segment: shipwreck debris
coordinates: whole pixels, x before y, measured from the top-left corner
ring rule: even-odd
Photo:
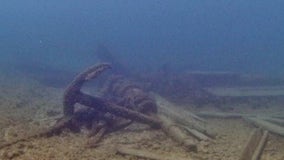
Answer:
[[[197,144],[194,140],[187,136],[185,132],[184,132],[175,124],[168,118],[164,116],[160,115],[159,117],[163,123],[161,127],[166,133],[176,141],[186,147],[189,151],[193,151],[197,152]]]
[[[281,119],[273,118],[276,115],[268,115],[264,116],[249,114],[228,113],[220,112],[205,112],[197,114],[198,116],[209,118],[217,118],[226,119],[237,118],[245,120],[245,121],[250,123],[257,127],[259,127],[258,129],[254,129],[250,136],[249,140],[246,146],[243,150],[240,160],[259,160],[261,157],[262,152],[265,146],[267,139],[269,133],[273,133],[282,136],[284,136],[284,127],[280,125],[282,124],[282,123]]]
[[[267,140],[268,136],[268,131],[266,131],[266,130],[262,132],[260,129],[254,129],[251,133],[247,144],[246,145],[241,156],[240,160],[259,160],[261,156],[262,152]]]
[[[162,115],[158,115],[158,107],[154,99],[150,95],[146,93],[137,85],[126,79],[119,76],[111,79],[108,83],[108,87],[105,87],[105,98],[109,93],[109,96],[114,98],[109,99],[89,95],[82,92],[81,89],[85,83],[98,77],[104,70],[111,68],[110,64],[104,63],[88,68],[76,76],[73,81],[69,84],[64,94],[63,107],[63,117],[59,119],[53,127],[47,130],[25,138],[1,145],[0,148],[6,147],[17,143],[21,141],[27,141],[33,138],[42,137],[48,137],[59,133],[66,129],[73,131],[80,131],[80,127],[84,125],[90,129],[90,138],[87,144],[88,147],[96,147],[105,134],[126,127],[134,121],[137,122],[147,124],[154,128],[160,128],[168,135],[178,142],[182,144],[190,151],[197,151],[197,145],[195,140],[191,139],[184,131],[184,124],[176,124],[175,119],[171,120],[170,114],[166,117]],[[88,107],[84,109],[74,109],[77,103]],[[188,114],[201,122],[203,120],[192,113]]]
[[[263,116],[255,114],[245,114],[235,113],[217,112],[201,112],[196,114],[202,117],[209,118],[233,119],[242,119],[256,126],[264,129],[267,130],[272,133],[282,136],[284,136],[284,128],[282,122],[283,122],[281,118],[275,118],[274,119],[275,115],[267,115]]]
[[[246,117],[245,119],[253,124],[269,131],[272,133],[277,134],[281,136],[284,136],[284,127],[280,126],[276,124],[274,124],[264,119],[260,118],[250,117]]]

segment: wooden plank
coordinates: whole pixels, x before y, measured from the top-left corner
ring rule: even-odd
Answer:
[[[284,127],[284,119],[279,118],[275,118],[267,117],[263,119],[265,119],[265,120],[275,124],[280,125]]]
[[[178,123],[188,127],[193,128],[198,131],[201,132],[207,136],[211,138],[215,138],[216,134],[217,133],[213,133],[212,131],[205,128],[206,122],[206,120],[197,115],[193,113],[188,110],[184,109],[180,107],[175,106],[175,105],[164,98],[156,94],[152,93],[156,100],[158,108],[158,112],[160,115],[164,115],[171,118],[173,120]]]
[[[261,156],[262,153],[264,148],[267,141],[268,136],[268,132],[269,131],[265,130],[259,142],[258,146],[257,146],[251,159],[252,160],[260,160]]]
[[[186,110],[180,107],[177,107],[177,106],[166,99],[157,94],[152,93],[153,97],[154,96],[158,106],[159,107],[158,111],[160,111],[162,113],[166,112],[167,113],[171,113],[173,115],[179,115],[176,118],[183,116],[182,117],[192,118],[199,121],[204,122],[206,121],[202,118],[196,115],[188,110]]]
[[[206,88],[207,91],[212,94],[216,96],[225,97],[252,97],[271,96],[284,96],[284,86],[264,86],[260,87],[222,87],[218,87]]]
[[[211,138],[201,132],[198,131],[189,127],[185,126],[183,126],[184,129],[190,133],[188,134],[190,134],[194,137],[201,141],[207,141],[211,140]]]
[[[272,133],[279,134],[277,135],[284,136],[284,127],[282,127],[278,125],[272,123],[260,118],[256,118],[248,117],[244,119],[254,124],[255,125],[267,130],[271,132]]]
[[[196,115],[207,118],[242,118],[244,116],[248,116],[245,114],[233,113],[217,112],[198,112],[200,113],[196,113]]]
[[[255,149],[257,148],[258,143],[261,138],[261,130],[259,129],[254,129],[250,134],[247,144],[246,144],[244,149],[243,150],[241,157],[239,160],[251,160],[252,156],[253,157]]]
[[[188,151],[192,151],[197,152],[197,145],[195,141],[190,137],[186,134],[185,134],[183,130],[182,130],[167,117],[162,115],[158,115],[159,118],[162,123],[161,127],[164,132],[171,137],[176,141],[186,147]]]

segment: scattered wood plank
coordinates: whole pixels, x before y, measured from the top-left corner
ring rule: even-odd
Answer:
[[[206,124],[207,123],[195,121],[189,118],[182,116],[182,112],[183,113],[187,111],[181,112],[177,112],[173,110],[162,109],[159,107],[158,106],[159,113],[160,115],[164,115],[171,118],[172,119],[179,124],[192,128],[204,134],[213,139],[214,139],[216,135],[217,134],[205,128]],[[181,115],[178,114],[181,113]]]
[[[265,120],[275,124],[278,125],[280,125],[284,127],[284,119],[276,118],[267,117],[263,119],[265,119]]]
[[[223,97],[258,97],[277,96],[283,96],[284,94],[284,86],[264,86],[260,87],[258,86],[256,87],[226,87],[228,88],[217,87],[207,88],[206,91],[216,96]]]
[[[233,113],[217,112],[198,112],[200,113],[195,113],[199,116],[207,118],[241,118],[245,116],[249,116],[250,115],[243,114]]]
[[[270,116],[274,118],[284,119],[284,113],[279,113],[281,114],[277,114]]]
[[[259,160],[261,156],[262,152],[267,140],[268,135],[268,131],[266,131],[262,132],[261,129],[254,129],[251,133],[249,137],[249,138],[248,142],[245,147],[240,158],[240,160]]]
[[[252,157],[254,153],[254,151],[257,146],[258,141],[261,139],[261,130],[259,129],[254,129],[250,134],[247,144],[246,144],[244,149],[243,150],[240,160],[251,160]]]
[[[167,117],[162,115],[158,115],[159,118],[162,124],[161,125],[162,130],[176,141],[184,146],[190,151],[198,152],[197,151],[197,145],[194,140],[193,140],[187,135],[175,124],[168,118]]]
[[[268,132],[269,131],[265,130],[262,136],[256,149],[252,157],[252,160],[259,160],[261,158],[261,154],[262,154],[264,148],[267,141],[268,136]]]
[[[216,134],[210,130],[206,129],[206,120],[195,114],[189,111],[190,110],[183,109],[180,107],[174,107],[176,106],[164,98],[156,94],[152,93],[152,94],[155,98],[158,106],[158,113],[165,116],[169,117],[179,124],[192,128],[198,131],[211,138],[215,138]]]
[[[193,113],[188,110],[186,110],[180,107],[176,107],[176,105],[170,102],[164,98],[157,94],[153,93],[151,94],[154,95],[154,96],[159,108],[159,112],[163,113],[167,113],[171,114],[177,118],[177,119],[186,118],[186,119],[191,118],[197,120],[201,122],[205,122],[207,121],[197,115]],[[177,115],[179,116],[176,116]],[[179,118],[180,117],[182,118]]]
[[[277,135],[284,136],[284,127],[282,127],[280,126],[267,121],[260,118],[259,118],[248,117],[244,119],[254,124],[255,125],[267,130],[271,132],[272,133],[279,134]]]
[[[280,125],[284,125],[284,118],[283,114],[272,114],[266,115],[268,114],[263,115],[251,114],[233,113],[223,112],[198,112],[194,114],[204,118],[216,118],[233,119],[238,118],[255,117],[261,117],[261,118],[274,123]]]
[[[163,156],[155,153],[153,152],[145,151],[147,150],[135,149],[130,148],[120,145],[116,147],[117,154],[118,153],[124,155],[129,155],[138,157],[143,158],[154,160],[192,160],[192,159],[188,157],[186,158],[172,157],[174,156],[168,155],[164,155],[163,153]]]
[[[190,133],[188,134],[190,134],[194,137],[198,139],[200,141],[206,141],[213,140],[211,138],[204,134],[196,130],[186,126],[183,126],[184,129]]]

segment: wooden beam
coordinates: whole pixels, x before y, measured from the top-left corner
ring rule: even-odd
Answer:
[[[213,140],[211,138],[204,134],[200,132],[199,131],[192,128],[186,126],[182,126],[185,130],[189,132],[189,134],[196,138],[200,141],[208,141]]]
[[[269,131],[265,130],[261,138],[255,151],[254,152],[253,157],[252,155],[252,160],[260,160],[261,156],[262,153],[264,148],[267,141],[268,136],[268,132]]]
[[[254,129],[251,133],[249,137],[249,139],[244,149],[243,150],[242,154],[239,160],[259,160],[263,151],[265,145],[267,140],[268,135],[268,131],[266,131],[262,132],[261,129]]]
[[[198,152],[197,151],[197,145],[195,141],[193,140],[187,135],[176,125],[168,118],[167,117],[162,115],[158,115],[159,118],[161,122],[161,127],[164,132],[171,137],[176,141],[184,146],[190,151]]]
[[[257,126],[258,126],[271,132],[272,133],[279,134],[277,135],[284,136],[284,127],[282,127],[278,125],[272,123],[260,118],[256,118],[248,117],[244,119],[246,120]]]
[[[264,97],[279,96],[283,96],[284,94],[284,86],[266,86],[258,87],[259,86],[255,87],[217,87],[207,88],[206,90],[210,93],[216,96],[223,97]]]
[[[262,119],[266,119],[264,120],[268,121],[277,125],[283,126],[284,128],[284,119],[277,118],[266,117]]]
[[[152,93],[156,100],[158,108],[158,114],[164,115],[171,118],[174,121],[187,127],[197,130],[197,131],[202,133],[208,137],[213,138],[215,138],[216,134],[217,133],[213,133],[211,130],[207,130],[205,127],[206,123],[206,120],[199,116],[193,113],[188,110],[184,109],[180,107],[175,106],[175,105],[164,98],[156,94]]]
[[[200,113],[195,113],[199,116],[207,118],[242,118],[243,116],[247,116],[249,115],[235,113],[231,113],[219,112],[198,112]]]
[[[176,118],[180,117],[185,118],[183,117],[190,118],[191,118],[201,122],[206,122],[206,120],[191,112],[190,111],[177,106],[161,96],[157,94],[153,93],[152,94],[155,98],[157,104],[159,108],[159,112],[164,113],[169,113],[173,115],[179,115]]]

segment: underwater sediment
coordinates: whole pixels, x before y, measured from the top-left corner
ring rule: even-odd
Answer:
[[[139,151],[147,156],[158,159],[165,156],[169,159],[231,159],[245,159],[251,157],[257,157],[250,153],[246,153],[246,146],[250,145],[255,146],[256,153],[259,147],[264,149],[259,160],[273,159],[278,160],[284,159],[283,148],[284,140],[278,132],[282,125],[281,121],[283,110],[282,105],[283,101],[281,96],[273,97],[268,97],[266,101],[259,101],[257,97],[247,97],[242,100],[226,97],[226,103],[218,103],[218,108],[215,103],[209,101],[203,106],[191,104],[174,103],[156,94],[149,94],[152,103],[153,99],[157,106],[156,110],[150,112],[154,113],[161,114],[171,119],[176,123],[169,122],[167,129],[174,133],[180,133],[175,129],[176,124],[183,126],[181,132],[186,134],[186,139],[182,136],[182,142],[170,137],[168,133],[144,124],[133,122],[126,127],[105,135],[95,147],[88,147],[90,130],[88,128],[88,124],[78,124],[81,128],[79,133],[75,128],[63,129],[61,133],[46,137],[34,137],[24,141],[20,141],[12,145],[1,148],[0,153],[1,159],[132,159],[139,158]],[[1,119],[1,145],[47,130],[55,125],[57,120],[65,116],[62,107],[62,100],[64,89],[47,87],[28,77],[20,73],[7,75],[1,77]],[[112,101],[129,109],[134,106],[126,106],[132,101],[122,101],[117,95],[122,93],[129,88],[135,89],[140,88],[123,77],[112,81],[114,87],[103,90],[108,94],[113,93],[108,97],[115,97],[118,99]],[[192,150],[189,152],[188,148],[181,144],[188,138],[192,144],[196,145],[196,151]],[[93,115],[83,106],[79,105],[78,115],[79,121],[83,122],[79,114],[84,114]],[[260,127],[267,131],[254,130]],[[17,75],[18,79],[10,78]],[[273,125],[280,126],[276,129]],[[192,129],[198,131],[197,134]],[[254,141],[255,144],[248,143]],[[204,133],[202,136],[198,133]]]

